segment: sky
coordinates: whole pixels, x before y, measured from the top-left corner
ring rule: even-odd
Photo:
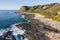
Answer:
[[[40,5],[45,4],[56,3],[60,3],[60,0],[0,0],[0,10],[17,10],[22,6],[27,6]]]

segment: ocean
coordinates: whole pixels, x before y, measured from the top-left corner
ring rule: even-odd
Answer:
[[[22,15],[18,13],[14,13],[18,11],[16,10],[0,10],[0,29],[5,29],[10,27],[10,25],[20,22],[27,22],[27,19],[26,21],[23,17],[22,19]]]
[[[27,20],[22,17],[24,16],[16,11],[18,10],[0,10],[0,35],[3,35],[3,33],[10,30],[13,31],[13,35],[22,34],[24,34],[25,30],[18,29],[15,25],[19,23],[25,22],[29,22]]]

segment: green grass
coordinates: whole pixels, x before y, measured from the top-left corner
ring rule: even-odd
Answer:
[[[57,17],[51,18],[54,20],[60,22],[60,15],[55,16]]]
[[[56,12],[60,12],[60,7],[55,10],[53,11]]]
[[[51,16],[43,14],[38,13],[41,15],[45,16],[45,18],[49,18],[54,20],[55,21],[60,22],[60,15],[55,16]]]

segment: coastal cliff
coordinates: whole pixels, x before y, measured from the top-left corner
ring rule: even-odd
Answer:
[[[59,27],[57,26],[57,28],[54,27],[47,24],[45,24],[45,22],[42,21],[43,19],[41,19],[41,18],[43,18],[44,16],[41,16],[37,14],[31,14],[31,13],[28,14],[27,13],[22,13],[22,15],[26,16],[24,18],[30,21],[31,23],[27,24],[27,23],[22,23],[22,24],[15,25],[19,28],[21,27],[21,28],[26,30],[26,35],[29,38],[29,40],[60,40],[60,33],[59,32],[60,32],[60,30]],[[40,21],[39,19],[41,19]],[[40,18],[39,17],[40,17]],[[39,18],[39,19],[38,18]]]
[[[19,10],[19,11],[23,16],[24,14],[24,18],[30,21],[29,22],[28,24],[26,23],[24,23],[16,25],[19,29],[21,26],[21,28],[26,30],[26,37],[30,38],[28,39],[31,40],[60,40],[60,4],[58,3],[54,3],[50,4],[43,5],[29,6],[22,6]]]
[[[22,12],[35,13],[37,13],[41,15],[43,15],[47,18],[53,19],[54,20],[58,22],[60,22],[60,3],[52,3],[50,4],[41,5],[29,6],[22,6],[19,10],[20,14]]]

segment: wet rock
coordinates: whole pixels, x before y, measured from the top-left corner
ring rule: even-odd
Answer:
[[[12,31],[7,31],[9,32],[4,32],[2,36],[7,37],[7,36],[12,34]]]
[[[55,28],[51,26],[47,26],[43,28],[56,32],[60,32],[60,30],[57,28]]]
[[[25,39],[25,36],[23,35],[18,34],[18,37],[21,38],[22,36],[22,39]]]
[[[38,39],[43,40],[48,40],[50,39],[41,32],[40,31],[39,32],[37,28],[38,26],[30,24],[23,24],[25,23],[17,25],[17,27],[20,26],[18,27],[23,27],[21,28],[26,30],[26,35],[29,39],[30,40],[40,40]]]
[[[3,36],[0,36],[0,40],[3,40],[2,37]]]
[[[12,35],[12,31],[6,31],[8,32],[4,32],[3,35],[0,36],[0,39],[5,40],[15,40],[14,36]]]

